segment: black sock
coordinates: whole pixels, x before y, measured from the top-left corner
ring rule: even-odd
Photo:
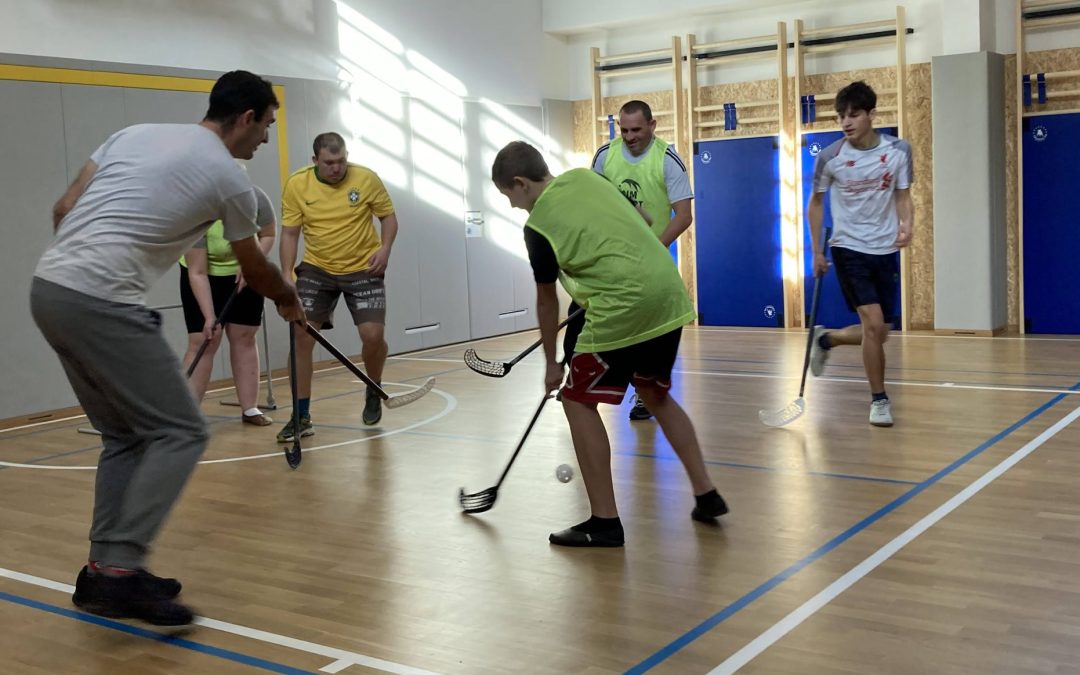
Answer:
[[[699,509],[708,510],[722,500],[716,489],[715,488],[703,494],[695,496],[696,504]]]
[[[617,528],[621,529],[621,522],[619,517],[611,518],[599,518],[595,516],[591,516],[589,520],[571,527],[572,530],[585,533],[592,534]]]
[[[885,391],[880,393],[872,393],[872,403],[877,401],[882,400],[888,401],[889,399]]]
[[[823,333],[819,338],[818,343],[821,348],[825,350],[830,350],[832,347],[831,341],[829,338],[829,333]]]

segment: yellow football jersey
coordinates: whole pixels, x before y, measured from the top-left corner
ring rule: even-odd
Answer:
[[[371,257],[382,244],[375,230],[373,217],[381,218],[394,213],[393,204],[380,178],[371,169],[350,163],[343,179],[334,186],[319,180],[315,166],[308,166],[293,173],[286,182],[282,198],[282,227],[302,227],[304,242],[304,261],[332,274],[341,275],[367,269]]]

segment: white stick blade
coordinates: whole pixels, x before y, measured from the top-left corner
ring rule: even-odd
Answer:
[[[395,409],[414,402],[429,393],[432,389],[435,383],[435,377],[429,377],[427,381],[420,387],[410,392],[396,396],[392,396],[384,402],[387,408]]]
[[[771,427],[779,427],[789,425],[804,414],[806,406],[804,398],[800,397],[781,410],[775,411],[759,410],[759,420],[764,424]]]

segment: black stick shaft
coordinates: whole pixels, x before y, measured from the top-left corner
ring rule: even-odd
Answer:
[[[225,323],[225,318],[228,312],[240,291],[239,284],[233,290],[222,310],[215,320],[214,324],[214,328]],[[210,339],[205,339],[201,345],[187,371],[187,377],[190,378],[202,358],[210,343]]]
[[[293,426],[296,442],[298,443],[301,431],[300,410],[298,394],[297,361],[295,327],[290,325],[289,338],[290,339],[289,348],[290,384],[293,403],[292,417],[293,419]]]
[[[543,409],[551,395],[545,394],[516,448],[500,477],[495,487],[496,491],[508,474],[510,469],[524,445],[530,433],[538,419]]]
[[[341,363],[377,394],[381,399],[386,400],[391,398],[379,385],[358,367],[315,328],[305,321],[304,326],[306,332],[310,335],[321,345],[325,348]]]
[[[799,397],[802,398],[804,393],[812,348],[812,344],[814,333],[813,329],[816,322],[817,313],[824,273],[821,275],[815,275],[815,283],[810,314],[807,327],[809,332],[806,349],[799,393]],[[831,235],[831,228],[825,228],[822,249],[823,255],[828,249],[828,240]]]
[[[542,345],[542,338],[535,342],[524,351],[506,364],[511,367],[524,358],[529,354]],[[558,325],[558,329],[562,329],[564,327],[571,321],[584,313],[584,307],[580,308],[570,315]]]
[[[822,276],[817,276],[815,280],[815,284],[810,315],[808,325],[809,332],[808,336],[801,381],[799,392],[799,397],[803,397],[813,344],[814,332],[813,328],[816,320],[818,306],[822,284]]]

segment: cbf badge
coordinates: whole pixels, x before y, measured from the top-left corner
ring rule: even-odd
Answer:
[[[1039,125],[1035,126],[1032,132],[1033,139],[1038,142],[1045,141],[1048,136],[1048,131],[1045,126]]]
[[[360,197],[358,188],[351,188],[348,194],[348,198],[350,205],[354,205],[358,204]]]
[[[706,150],[701,153],[701,160],[703,164],[709,164],[712,158],[711,152]]]
[[[821,144],[818,142],[812,142],[809,146],[809,151],[812,156],[816,156],[821,152],[822,148]]]

